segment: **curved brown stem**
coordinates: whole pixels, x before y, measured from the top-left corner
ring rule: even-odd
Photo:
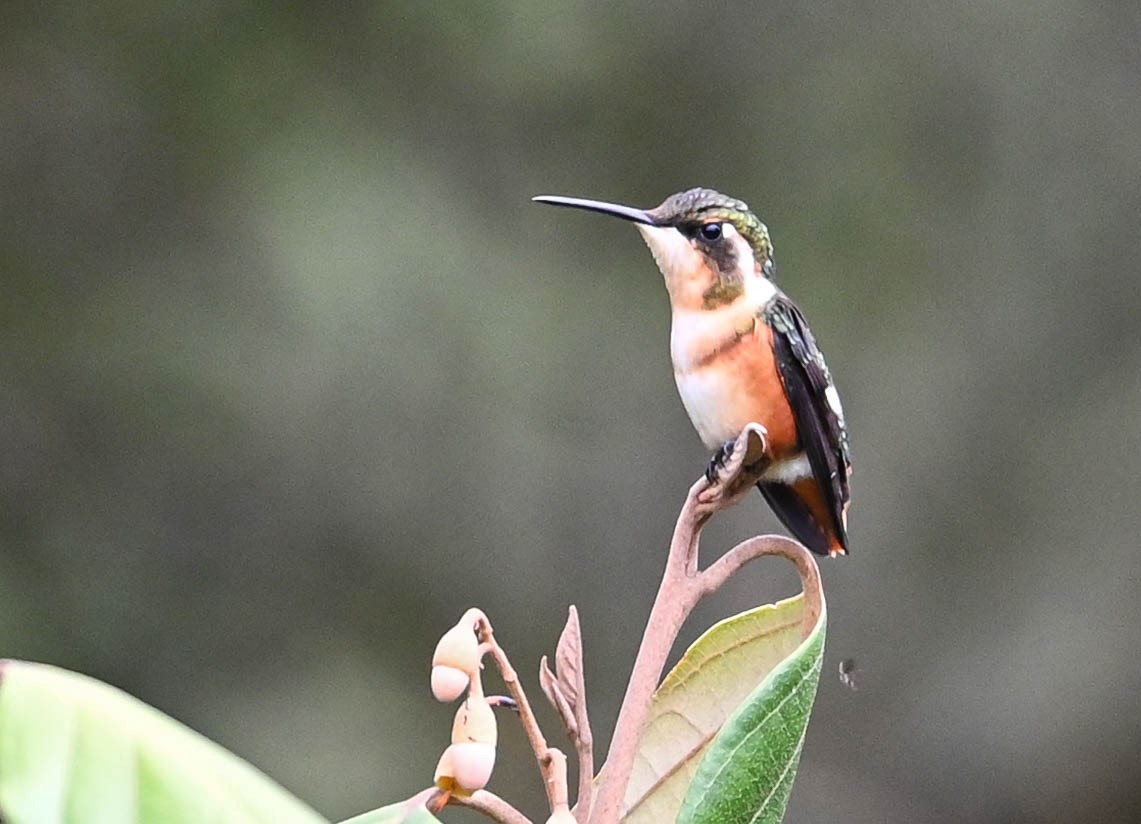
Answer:
[[[699,546],[701,529],[716,512],[729,507],[748,494],[763,469],[765,431],[753,423],[741,433],[732,454],[713,483],[703,478],[691,487],[676,524],[663,577],[651,611],[615,727],[601,782],[588,820],[593,824],[612,824],[619,819],[625,792],[630,780],[639,743],[651,712],[651,701],[670,651],[684,622],[701,599],[716,590],[745,564],[761,555],[781,555],[797,565],[809,603],[805,621],[808,629],[814,626],[822,604],[818,569],[808,550],[791,539],[780,536],[763,536],[740,543],[704,571],[700,571]]]
[[[805,596],[806,605],[803,623],[806,634],[814,628],[821,613],[823,592],[820,579],[819,569],[811,553],[802,544],[788,537],[777,535],[766,535],[747,539],[730,550],[699,575],[702,588],[701,597],[712,594],[745,565],[758,558],[769,555],[784,557],[796,566]]]
[[[469,795],[453,795],[448,799],[448,803],[469,808],[477,811],[494,821],[504,824],[534,824],[529,818],[508,802],[497,795],[486,790],[479,790]]]
[[[589,820],[593,824],[608,824],[618,819],[625,790],[630,778],[641,733],[649,719],[650,701],[678,632],[700,595],[691,584],[696,573],[698,542],[703,521],[698,509],[698,496],[708,488],[708,482],[703,478],[692,486],[677,521],[664,574],[651,611],[617,720],[605,766],[605,779],[596,792]]]

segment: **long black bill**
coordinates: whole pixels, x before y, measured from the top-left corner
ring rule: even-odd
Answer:
[[[588,199],[549,195],[542,195],[531,198],[535,202],[588,210],[618,217],[634,222],[652,226],[657,224],[652,215],[647,211],[623,205]]]

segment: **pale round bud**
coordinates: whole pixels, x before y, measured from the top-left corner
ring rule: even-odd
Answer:
[[[459,790],[467,794],[483,788],[489,781],[494,765],[496,751],[495,744],[469,741],[451,744],[443,753],[437,766],[434,780],[436,785],[446,790]]]
[[[443,752],[437,764],[433,780],[435,785],[446,791],[453,791],[455,788],[454,768],[452,760],[453,750],[453,745],[449,745]]]
[[[564,805],[555,809],[547,820],[546,824],[577,824],[577,820],[567,807]]]
[[[484,697],[473,690],[457,710],[453,724],[451,740],[453,744],[472,742],[489,744],[493,746],[497,743],[497,724],[494,712]]]
[[[465,672],[451,666],[438,664],[432,667],[431,678],[431,687],[433,694],[438,701],[445,702],[450,702],[459,698],[468,687],[471,680],[469,675]]]
[[[480,668],[478,642],[472,626],[465,621],[461,621],[446,632],[440,639],[435,649],[432,660],[433,666],[448,666],[454,668],[471,676]]]

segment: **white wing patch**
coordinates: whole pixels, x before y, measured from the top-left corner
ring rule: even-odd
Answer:
[[[772,463],[761,476],[761,480],[767,482],[775,482],[790,485],[794,484],[798,481],[813,477],[812,469],[807,453],[801,452],[796,457]]]
[[[844,415],[843,409],[838,392],[833,384],[829,383],[825,390],[825,398],[830,408],[837,417],[843,421]]]

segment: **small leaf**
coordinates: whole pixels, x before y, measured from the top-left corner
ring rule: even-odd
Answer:
[[[625,796],[625,822],[655,822],[675,820],[703,756],[727,720],[788,657],[796,653],[804,640],[808,608],[803,594],[771,605],[762,606],[717,623],[701,636],[687,651],[654,695],[651,719],[642,738],[634,771]],[[823,628],[822,616],[815,626]]]
[[[121,691],[90,678],[42,664],[0,660],[0,815],[6,824],[39,824],[45,822],[164,824],[285,822],[311,824],[326,821],[262,773],[206,738]]]
[[[572,710],[576,710],[581,702],[584,690],[581,629],[576,608],[572,604],[568,610],[568,619],[556,647],[555,662],[555,669],[562,688],[562,692]]]
[[[563,693],[560,683],[553,671],[549,667],[546,655],[541,657],[539,673],[539,680],[541,688],[553,707],[558,713],[569,735],[573,736],[578,734],[578,724],[574,712]]]
[[[781,662],[726,723],[704,757],[692,782],[677,820],[683,824],[731,824],[736,821],[757,824],[781,824],[798,764],[822,666],[825,631],[825,615],[823,609],[813,631],[791,656]]]

